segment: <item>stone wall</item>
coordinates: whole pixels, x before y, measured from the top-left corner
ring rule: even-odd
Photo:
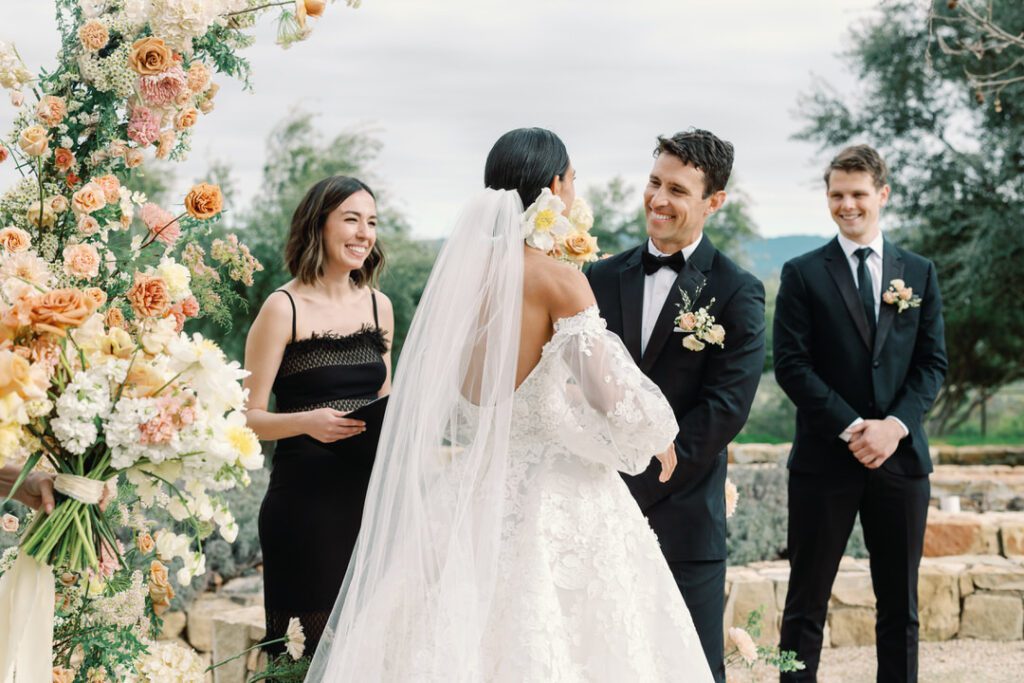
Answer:
[[[950,446],[946,445],[937,445],[930,448],[933,463],[937,465],[949,465],[980,466],[985,465],[1024,466],[1024,446],[1020,445]],[[769,463],[785,463],[790,449],[790,444],[751,444],[731,443],[728,448],[730,463],[742,464]]]

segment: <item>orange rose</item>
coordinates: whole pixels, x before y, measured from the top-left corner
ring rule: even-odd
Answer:
[[[126,150],[125,155],[125,166],[128,168],[135,168],[143,163],[144,157],[142,150],[138,148],[131,148]]]
[[[195,124],[199,114],[198,110],[194,107],[190,107],[182,110],[175,116],[174,123],[176,130],[183,130],[191,127]]]
[[[54,666],[52,669],[52,679],[51,683],[73,683],[76,676],[75,670],[70,668],[65,668],[61,666]]]
[[[58,289],[33,297],[29,314],[31,322],[39,331],[51,332],[64,337],[66,328],[79,326],[91,315],[92,310],[83,292],[77,289]]]
[[[99,288],[95,287],[88,287],[83,292],[87,300],[87,301],[94,311],[98,309],[106,302],[107,298],[106,292]]]
[[[149,588],[150,596],[154,611],[159,617],[170,605],[171,600],[175,597],[174,591],[168,580],[168,572],[167,567],[157,560],[151,562],[149,581]]]
[[[0,163],[2,163],[8,158],[9,154],[5,146],[0,145]]]
[[[148,554],[152,552],[155,547],[155,543],[150,533],[145,531],[137,535],[136,546],[141,553]],[[163,567],[164,576],[166,582],[166,567],[160,566]]]
[[[683,331],[692,331],[696,326],[696,315],[692,312],[685,312],[680,315],[677,324]]]
[[[76,214],[91,214],[105,207],[107,203],[104,188],[94,182],[89,182],[72,195],[72,208]]]
[[[55,167],[61,172],[65,172],[71,169],[75,162],[75,157],[72,151],[66,148],[60,147],[55,150],[54,163]]]
[[[162,317],[170,310],[171,302],[167,286],[164,280],[158,276],[151,276],[137,273],[133,284],[126,294],[128,300],[139,317]]]
[[[174,65],[173,54],[162,39],[150,36],[137,40],[133,44],[129,59],[129,64],[132,69],[141,76],[156,75],[162,73]]]
[[[122,312],[119,308],[109,308],[105,317],[105,323],[108,328],[119,328],[123,329],[126,325],[126,321]]]
[[[174,130],[166,130],[161,132],[158,143],[157,149],[155,155],[157,159],[166,159],[172,150],[177,140]]]
[[[9,226],[0,230],[0,245],[9,253],[16,253],[24,251],[29,248],[31,240],[29,233],[19,228],[13,226]]]
[[[303,0],[305,11],[305,13],[312,17],[321,17],[326,7],[326,0]]]
[[[45,95],[38,103],[36,109],[37,116],[41,122],[52,128],[60,124],[67,114],[67,107],[64,98],[51,95]]]
[[[103,189],[104,197],[107,203],[111,204],[119,201],[119,193],[121,185],[118,179],[113,174],[109,174],[99,177],[93,178],[91,182],[99,186]]]
[[[40,126],[31,126],[22,130],[19,136],[19,145],[25,154],[32,157],[39,157],[43,155],[47,152],[49,142],[49,138],[45,129]]]
[[[223,197],[219,186],[205,183],[201,183],[192,187],[185,199],[185,209],[194,219],[205,220],[215,217],[222,211],[223,203]]]
[[[63,252],[63,261],[65,261],[65,272],[75,278],[79,278],[83,280],[92,280],[99,272],[99,254],[94,246],[87,244],[68,245]]]
[[[46,199],[46,204],[57,214],[65,213],[69,206],[67,199],[62,195],[54,195]]]
[[[187,72],[187,87],[194,93],[201,93],[206,89],[210,81],[210,73],[207,67],[202,62],[196,61],[191,64]]]
[[[84,24],[79,30],[78,37],[84,49],[91,52],[95,52],[106,46],[109,41],[109,34],[107,29],[103,23],[95,19],[91,19]]]
[[[563,251],[570,260],[578,262],[586,262],[596,260],[597,244],[596,238],[588,233],[576,231],[572,233],[565,238],[563,245]]]

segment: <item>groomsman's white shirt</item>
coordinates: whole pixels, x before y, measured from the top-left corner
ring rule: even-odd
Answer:
[[[861,245],[845,237],[841,233],[837,235],[840,246],[847,258],[848,264],[851,270],[855,286],[859,288],[859,259],[854,252],[865,246],[871,249],[871,253],[867,256],[866,265],[871,279],[876,325],[880,310],[882,286],[882,271],[884,240],[880,232],[868,245]],[[864,420],[859,417],[839,435],[842,440],[849,442],[851,438],[850,429]],[[904,431],[904,436],[910,433],[903,422],[894,416],[888,416],[898,422]]]
[[[645,276],[644,291],[644,299],[642,315],[641,356],[643,355],[658,317],[672,289],[674,283],[678,276],[677,272],[668,267],[664,267],[653,273]],[[703,236],[702,232],[695,241],[682,249],[683,258],[688,260],[699,245]],[[653,241],[649,239],[647,245],[648,252],[656,256],[670,256],[661,252],[654,246]]]

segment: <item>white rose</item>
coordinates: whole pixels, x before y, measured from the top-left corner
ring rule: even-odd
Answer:
[[[177,263],[172,259],[164,257],[161,261],[155,272],[158,276],[162,277],[168,287],[168,291],[173,302],[177,302],[191,295],[189,287],[191,275],[189,269],[185,266]]]
[[[154,536],[157,556],[161,561],[170,563],[175,557],[180,557],[184,558],[188,555],[189,543],[187,537],[175,534],[164,530],[159,530]]]
[[[7,513],[0,518],[0,528],[7,533],[14,533],[18,531],[20,523],[18,518],[11,514]]]

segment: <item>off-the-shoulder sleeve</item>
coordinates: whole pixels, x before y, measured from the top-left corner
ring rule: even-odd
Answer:
[[[678,427],[671,407],[657,386],[640,371],[617,336],[608,331],[595,305],[571,317],[560,319],[555,324],[555,332],[544,352],[550,362],[558,364],[560,372],[553,373],[560,381],[564,381],[564,409],[558,417],[557,436],[570,451],[584,459],[596,461],[631,474],[642,472],[648,467],[652,456],[664,450],[677,434]]]

